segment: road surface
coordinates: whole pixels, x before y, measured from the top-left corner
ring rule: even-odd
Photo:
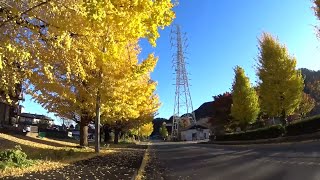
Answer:
[[[178,179],[213,180],[303,180],[320,180],[320,141],[314,141],[310,142],[276,144],[264,145],[239,145],[235,146],[225,145],[201,144],[194,144],[154,143],[150,148],[150,160],[146,167],[146,179],[163,179],[174,180]]]

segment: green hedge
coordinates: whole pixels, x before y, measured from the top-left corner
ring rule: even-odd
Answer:
[[[316,132],[320,130],[320,115],[315,116],[311,117],[310,117],[300,121],[294,122],[286,127],[287,133],[287,134],[285,135],[290,136],[305,134],[312,133]]]
[[[49,130],[45,130],[38,132],[44,134],[44,137],[51,138],[66,139],[70,138],[68,137],[68,133],[67,131],[63,131]]]
[[[281,136],[285,133],[285,129],[280,125],[275,125],[273,126],[268,127],[264,128],[261,128],[244,132],[235,133],[231,133],[223,135],[219,135],[215,137],[215,140],[218,141],[228,141],[247,140],[252,140],[263,139],[276,138]],[[211,139],[214,139],[214,137],[211,137]]]
[[[275,138],[279,137],[283,135],[288,136],[302,135],[303,134],[314,133],[318,131],[320,131],[320,115],[315,115],[317,116],[310,117],[303,120],[294,122],[290,124],[284,128],[284,127],[280,125],[276,125],[264,128],[261,128],[244,132],[236,133],[229,133],[224,135],[212,136],[210,138],[211,140],[222,141],[228,141],[249,140],[253,140],[264,139]]]

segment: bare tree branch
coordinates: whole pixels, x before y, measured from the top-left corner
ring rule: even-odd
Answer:
[[[9,18],[0,24],[0,28],[7,23],[25,14],[26,14],[31,11],[41,6],[46,4],[52,0],[47,0],[45,1],[44,1],[30,8],[23,12],[19,15],[16,15]]]

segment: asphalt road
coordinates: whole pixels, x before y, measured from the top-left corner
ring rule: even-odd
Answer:
[[[320,141],[315,141],[311,142],[264,145],[242,145],[238,146],[205,144],[189,144],[157,143],[152,145],[150,151],[150,160],[146,167],[146,179],[163,179],[174,180],[178,179],[213,180],[316,180],[320,179]]]

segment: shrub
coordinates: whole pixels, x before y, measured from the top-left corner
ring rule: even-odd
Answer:
[[[69,138],[68,136],[68,132],[66,131],[60,131],[45,129],[47,130],[41,130],[41,132],[45,134],[45,137],[50,138],[64,139],[68,139]]]
[[[286,127],[287,133],[286,135],[291,136],[304,134],[313,133],[319,131],[320,127],[320,115],[316,115],[318,116],[313,116],[300,121],[297,121],[290,124]]]
[[[219,135],[215,137],[216,139],[214,140],[221,141],[227,141],[246,140],[252,140],[263,139],[276,138],[281,136],[285,133],[285,129],[280,125],[276,125],[268,127],[264,128],[261,128],[244,132],[235,133],[231,133],[222,135]],[[214,137],[211,137],[212,140]]]
[[[33,164],[33,162],[32,160],[28,160],[27,157],[26,153],[23,152],[20,146],[15,146],[15,148],[14,149],[10,149],[0,152],[0,169],[4,169],[8,167],[24,167],[29,166]]]

